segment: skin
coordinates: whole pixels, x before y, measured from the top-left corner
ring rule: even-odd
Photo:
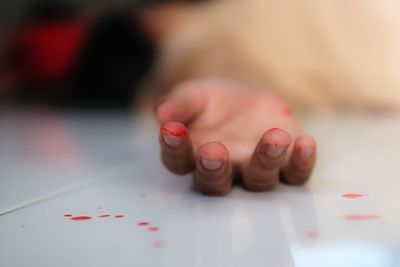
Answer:
[[[317,152],[316,143],[313,138],[303,134],[292,112],[285,102],[281,97],[225,80],[217,79],[199,79],[182,83],[174,87],[158,104],[155,110],[156,117],[161,127],[160,133],[161,157],[164,164],[169,170],[177,174],[186,174],[192,172],[194,185],[197,190],[206,195],[225,195],[231,190],[233,178],[239,174],[246,189],[253,191],[271,191],[280,181],[293,185],[300,185],[305,183],[309,178],[315,165]]]

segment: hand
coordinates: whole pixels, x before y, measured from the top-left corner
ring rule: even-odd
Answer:
[[[276,186],[280,179],[286,183],[296,185],[305,183],[310,176],[316,161],[316,142],[310,137],[302,134],[301,130],[292,112],[281,97],[223,80],[204,80],[186,82],[176,86],[156,108],[156,116],[161,125],[160,134],[160,142],[162,153],[162,161],[169,170],[177,174],[184,174],[194,171],[194,187],[201,192],[208,195],[224,195],[230,191],[234,174],[240,171],[245,188],[254,191],[266,191],[271,190]]]

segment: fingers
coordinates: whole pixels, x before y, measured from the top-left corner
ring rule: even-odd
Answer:
[[[218,142],[211,142],[203,145],[198,149],[196,163],[196,167],[194,175],[194,184],[196,189],[206,195],[225,195],[230,191],[232,183],[232,170],[228,151],[224,145]]]
[[[176,121],[187,124],[201,112],[204,108],[207,102],[204,95],[204,90],[201,90],[201,83],[191,82],[186,82],[176,87],[167,97],[166,97],[160,102],[156,108],[156,116],[158,121],[162,124],[169,121]]]
[[[167,122],[162,125],[160,129],[160,135],[159,140],[161,147],[161,154],[162,160],[164,164],[168,169],[174,173],[179,174],[186,174],[194,169],[194,159],[192,145],[188,132],[187,128],[182,124],[178,122]]]
[[[194,156],[192,144],[187,129],[182,123],[176,122],[168,122],[163,124],[160,130],[160,140],[162,161],[169,170],[177,174],[185,174],[194,170],[194,182],[195,188],[204,194],[209,195],[225,195],[230,191],[232,184],[232,165],[229,159],[229,153],[225,146],[218,142],[212,142],[204,144],[198,149],[196,159]],[[282,167],[291,139],[288,133],[278,128],[274,128],[267,131],[260,140],[249,162],[242,170],[244,186],[248,189],[254,191],[266,191],[274,189],[279,181],[279,174],[281,174],[281,180],[286,183],[295,185],[304,184],[309,178],[315,165],[317,152],[316,143],[311,137],[305,136],[298,137],[295,142],[291,156],[287,164]]]
[[[286,183],[294,185],[300,185],[305,183],[310,177],[316,162],[317,150],[316,142],[313,138],[304,135],[298,138],[295,142],[292,154],[290,159],[287,165],[282,168],[281,175],[281,180]]]
[[[271,190],[276,186],[279,181],[279,171],[285,157],[287,150],[290,145],[291,139],[288,133],[278,128],[274,128],[267,131],[263,136],[259,142],[247,166],[244,167],[243,174],[243,181],[246,188],[253,191],[266,191]]]

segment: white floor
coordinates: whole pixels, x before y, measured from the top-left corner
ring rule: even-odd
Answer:
[[[238,186],[225,198],[205,197],[191,190],[191,176],[177,177],[164,170],[159,160],[157,139],[158,129],[153,121],[135,118],[123,113],[68,113],[60,114],[48,111],[3,112],[0,116],[0,267],[29,266],[157,266],[186,267],[190,266],[224,267],[235,266],[357,267],[400,266],[400,156],[400,117],[351,115],[319,116],[307,120],[306,129],[319,141],[319,163],[312,180],[304,187],[279,186],[276,191],[268,193],[249,193]],[[361,194],[358,198],[343,197],[344,194]],[[87,220],[71,220],[81,216],[88,216]]]

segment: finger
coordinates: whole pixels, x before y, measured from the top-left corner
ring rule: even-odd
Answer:
[[[232,170],[228,151],[222,143],[216,142],[211,142],[203,145],[198,149],[195,172],[194,175],[194,184],[196,189],[206,195],[225,195],[230,191],[232,184]]]
[[[160,135],[159,139],[161,147],[161,154],[162,160],[164,164],[168,169],[174,173],[179,174],[186,174],[194,169],[194,158],[191,140],[190,139],[187,128],[182,124],[178,122],[167,122],[162,125],[160,129]]]
[[[314,139],[308,136],[304,135],[297,138],[294,145],[292,154],[288,164],[283,167],[281,173],[281,180],[287,184],[300,185],[305,183],[310,177],[316,162],[317,152],[317,148],[316,143]]]
[[[176,121],[187,124],[203,110],[207,102],[204,96],[204,90],[201,90],[201,83],[192,81],[193,82],[186,82],[178,86],[167,96],[163,100],[156,108],[156,116],[158,121],[162,124],[169,121]]]
[[[282,164],[291,141],[290,135],[282,129],[274,128],[267,131],[260,140],[248,164],[243,172],[243,181],[246,188],[253,191],[266,191],[271,190],[276,186],[279,181],[279,170]]]

